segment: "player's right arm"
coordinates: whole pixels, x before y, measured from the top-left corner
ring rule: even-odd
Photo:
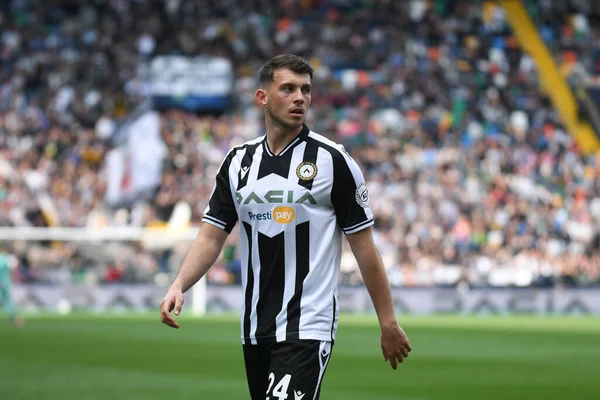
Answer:
[[[176,277],[160,305],[161,317],[161,321],[165,324],[175,328],[179,328],[179,324],[175,321],[171,315],[172,310],[177,317],[181,311],[184,300],[183,294],[205,275],[217,259],[229,234],[224,230],[207,223],[202,225],[198,235],[193,242]]]
[[[223,247],[224,243],[237,221],[238,217],[234,202],[230,184],[229,175],[230,164],[235,153],[232,149],[221,165],[217,174],[214,188],[207,207],[202,218],[204,222],[198,235],[193,242],[176,277],[163,300],[160,307],[162,323],[178,329],[179,325],[171,315],[172,310],[177,317],[181,311],[184,300],[183,294],[205,275],[217,259]]]

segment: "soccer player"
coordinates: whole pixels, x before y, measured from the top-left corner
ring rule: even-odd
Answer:
[[[21,318],[17,316],[16,309],[12,300],[11,291],[10,261],[8,256],[4,253],[0,251],[0,304],[4,306],[7,311],[10,321],[17,326],[22,326],[23,322]]]
[[[267,62],[259,71],[260,87],[256,93],[256,101],[264,108],[266,135],[231,149],[220,166],[199,234],[192,244],[175,279],[161,303],[161,321],[171,327],[180,328],[170,313],[179,315],[184,301],[183,294],[205,274],[216,260],[228,235],[236,223],[240,221],[242,277],[245,302],[241,320],[242,343],[249,389],[253,400],[278,399],[311,400],[318,399],[323,376],[330,358],[338,324],[337,282],[342,250],[342,232],[348,240],[374,305],[381,329],[381,346],[384,358],[395,370],[411,350],[408,338],[395,317],[388,280],[372,235],[373,217],[363,175],[355,162],[341,146],[312,131],[304,124],[311,100],[313,67],[302,58],[292,55],[280,55]]]

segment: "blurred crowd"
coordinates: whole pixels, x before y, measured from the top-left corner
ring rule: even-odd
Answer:
[[[217,167],[230,147],[263,134],[262,112],[253,104],[257,69],[274,54],[291,53],[303,56],[315,67],[313,101],[307,124],[311,129],[343,144],[364,170],[376,219],[375,234],[392,286],[587,286],[600,284],[600,245],[596,228],[600,224],[600,155],[582,155],[547,98],[539,89],[535,61],[521,51],[502,8],[492,1],[415,0],[411,1],[307,0],[254,1],[124,0],[12,0],[0,6],[0,226],[88,226],[100,220],[107,226],[146,226],[168,221],[177,204],[190,205],[192,225],[198,225],[213,185]],[[223,115],[199,115],[177,110],[160,111],[160,130],[167,154],[159,187],[130,204],[116,206],[106,203],[106,153],[117,145],[120,122],[138,106],[148,90],[138,71],[141,65],[158,54],[209,55],[229,58],[235,68],[234,103]],[[1,243],[19,262],[17,281],[149,282],[177,271],[188,243],[160,250],[129,242],[92,245],[22,242]],[[566,77],[592,79],[598,72],[598,8],[592,0],[526,1],[528,9]],[[236,227],[216,265],[209,271],[209,282],[222,285],[240,282]],[[342,283],[361,284],[360,274],[349,248],[343,250]]]

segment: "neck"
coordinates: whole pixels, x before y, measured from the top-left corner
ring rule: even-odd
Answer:
[[[277,155],[286,148],[285,147],[295,139],[301,131],[303,127],[302,126],[295,128],[288,128],[268,119],[267,118],[266,126],[267,142],[270,150],[273,154]]]

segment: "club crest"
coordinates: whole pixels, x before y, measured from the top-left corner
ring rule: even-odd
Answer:
[[[298,165],[298,166],[296,170],[296,173],[299,179],[307,181],[315,178],[318,172],[317,166],[314,163],[310,162],[303,162]]]
[[[356,190],[355,194],[355,198],[357,202],[360,206],[364,208],[368,208],[369,206],[369,202],[368,191],[366,185],[363,183],[361,183]]]

